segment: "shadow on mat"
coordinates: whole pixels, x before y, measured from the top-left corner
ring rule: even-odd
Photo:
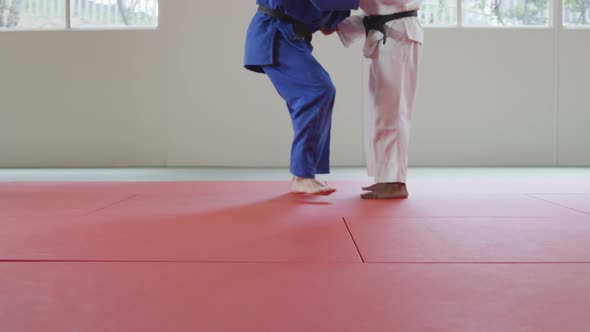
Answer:
[[[29,249],[29,255],[36,256],[30,248],[43,247],[43,260],[48,257],[62,260],[121,260],[154,261],[236,261],[240,262],[263,261],[314,261],[357,262],[355,248],[342,218],[327,199],[301,195],[283,194],[260,200],[252,199],[234,203],[223,197],[207,197],[194,206],[190,206],[190,198],[171,201],[160,205],[152,201],[142,201],[141,195],[119,205],[108,208],[78,219],[65,221],[59,226],[42,233],[32,235],[20,243],[20,247]]]

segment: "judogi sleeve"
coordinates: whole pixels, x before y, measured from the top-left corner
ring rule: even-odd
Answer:
[[[347,48],[359,41],[364,40],[366,35],[362,16],[358,15],[354,15],[339,24],[337,32],[343,45]]]
[[[358,9],[360,0],[309,0],[314,6],[323,11],[329,11],[350,10],[354,10]]]
[[[311,3],[317,8],[322,11],[332,11],[331,17],[326,23],[325,27],[332,29],[336,27],[340,23],[350,16],[351,10],[355,10],[359,8],[360,0],[310,0]]]

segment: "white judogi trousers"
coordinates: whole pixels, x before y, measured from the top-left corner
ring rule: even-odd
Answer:
[[[423,30],[417,18],[405,18],[390,22],[386,25],[387,43],[383,44],[383,33],[372,30],[367,37],[362,21],[363,15],[352,17],[338,26],[338,34],[346,48],[358,40],[365,40],[363,52],[369,63],[367,92],[365,100],[364,121],[365,150],[368,173],[378,183],[400,182],[406,184],[407,176],[411,122],[416,96],[418,74],[423,38]],[[385,1],[376,0],[370,1],[361,2],[362,9],[372,15],[383,15],[415,9],[401,6],[396,7],[391,4],[404,2],[404,0]],[[379,3],[388,3],[383,9],[379,7]],[[411,4],[418,8],[420,3],[415,1]]]

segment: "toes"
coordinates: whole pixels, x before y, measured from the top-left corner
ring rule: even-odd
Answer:
[[[374,200],[391,200],[406,199],[409,197],[408,196],[404,194],[394,193],[388,193],[368,192],[370,193],[365,193],[361,195],[362,200],[363,199]]]
[[[336,192],[336,190],[332,190],[328,191],[321,191],[313,194],[313,195],[324,196],[328,196]]]
[[[322,189],[313,191],[312,190],[305,192],[292,192],[293,194],[302,195],[321,196],[327,196],[332,194],[336,192],[336,190],[334,189]]]
[[[316,193],[313,194],[324,195],[329,195],[337,191],[335,190],[337,189],[330,187],[320,188]]]
[[[381,198],[379,197],[381,196],[376,193],[372,192],[367,193],[361,194],[361,198],[364,199],[373,200]]]
[[[335,188],[328,187],[326,188],[317,188],[299,189],[301,190],[296,189],[292,189],[290,193],[301,195],[329,195],[337,191]]]
[[[302,181],[298,181],[295,177],[291,184],[291,193],[295,194],[318,195],[329,195],[337,191],[335,188],[329,186],[327,182],[323,181],[319,181],[315,179],[306,179]]]

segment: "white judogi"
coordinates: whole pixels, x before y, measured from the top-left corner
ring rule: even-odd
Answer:
[[[387,40],[383,45],[383,34],[372,29],[367,37],[362,21],[364,15],[387,15],[395,13],[420,9],[422,0],[361,0],[360,8],[364,11],[363,15],[352,16],[338,26],[338,33],[345,47],[348,47],[357,41],[364,40],[363,54],[370,62],[368,89],[368,97],[365,103],[365,148],[369,176],[374,176],[377,183],[399,182],[406,183],[411,121],[416,93],[418,68],[421,56],[421,50],[424,39],[424,31],[417,17],[408,17],[388,22],[385,28]]]

